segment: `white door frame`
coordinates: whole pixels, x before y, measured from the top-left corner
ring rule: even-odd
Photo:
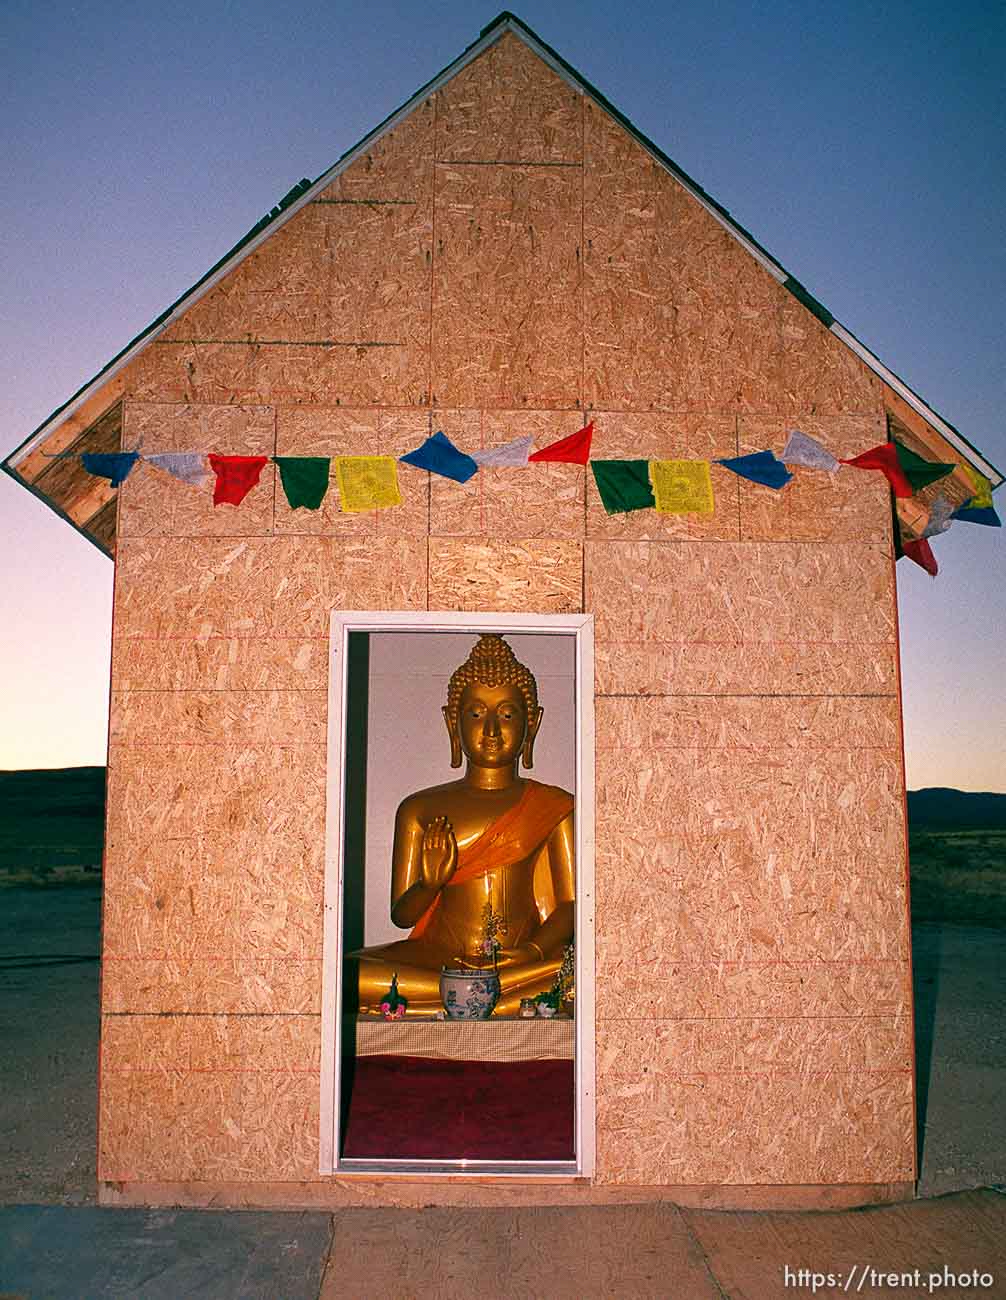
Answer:
[[[450,1174],[526,1177],[593,1177],[595,1154],[594,853],[594,660],[592,615],[498,614],[409,611],[333,611],[331,616],[329,693],[321,1058],[320,1145],[319,1167],[321,1174],[369,1173],[382,1176]],[[342,1017],[342,935],[345,772],[344,725],[346,710],[348,634],[383,631],[540,633],[575,637],[576,891],[575,948],[576,974],[575,1057],[575,1162],[440,1161],[347,1160],[338,1158]]]

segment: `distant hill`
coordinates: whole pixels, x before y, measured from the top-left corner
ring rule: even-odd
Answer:
[[[909,824],[912,829],[1006,829],[1006,793],[966,792],[950,788],[933,787],[907,792]]]
[[[97,865],[102,857],[105,787],[105,767],[94,766],[0,772],[0,868],[61,865]],[[910,829],[914,830],[1006,830],[1006,793],[965,792],[949,788],[935,787],[907,792]]]
[[[102,859],[105,789],[105,767],[92,766],[58,769],[0,771],[0,868],[71,865],[98,865]]]

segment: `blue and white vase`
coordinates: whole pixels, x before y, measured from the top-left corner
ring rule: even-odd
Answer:
[[[501,994],[501,983],[497,972],[458,969],[443,967],[440,976],[440,990],[442,1002],[449,1020],[486,1020],[490,1018]]]

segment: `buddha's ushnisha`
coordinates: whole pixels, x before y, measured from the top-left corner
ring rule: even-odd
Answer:
[[[392,868],[391,917],[395,924],[411,931],[407,939],[350,953],[359,963],[360,1008],[377,1005],[395,971],[410,1015],[427,1015],[440,1008],[439,969],[478,951],[487,901],[502,918],[505,946],[498,952],[502,992],[496,1015],[516,1014],[521,997],[532,997],[550,987],[574,928],[574,850],[573,797],[566,791],[518,776],[518,762],[531,769],[534,743],[542,718],[534,677],[499,634],[485,634],[451,677],[443,713],[450,741],[452,766],[467,768],[461,779],[418,791],[402,800],[396,815]]]

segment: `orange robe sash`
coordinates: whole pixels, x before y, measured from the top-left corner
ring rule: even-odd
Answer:
[[[524,790],[518,802],[488,825],[481,835],[466,848],[459,851],[457,868],[444,889],[468,883],[494,870],[526,857],[542,844],[574,807],[573,798],[566,791],[530,780],[525,780]],[[410,932],[409,939],[418,939],[426,932],[441,902],[442,890]]]

